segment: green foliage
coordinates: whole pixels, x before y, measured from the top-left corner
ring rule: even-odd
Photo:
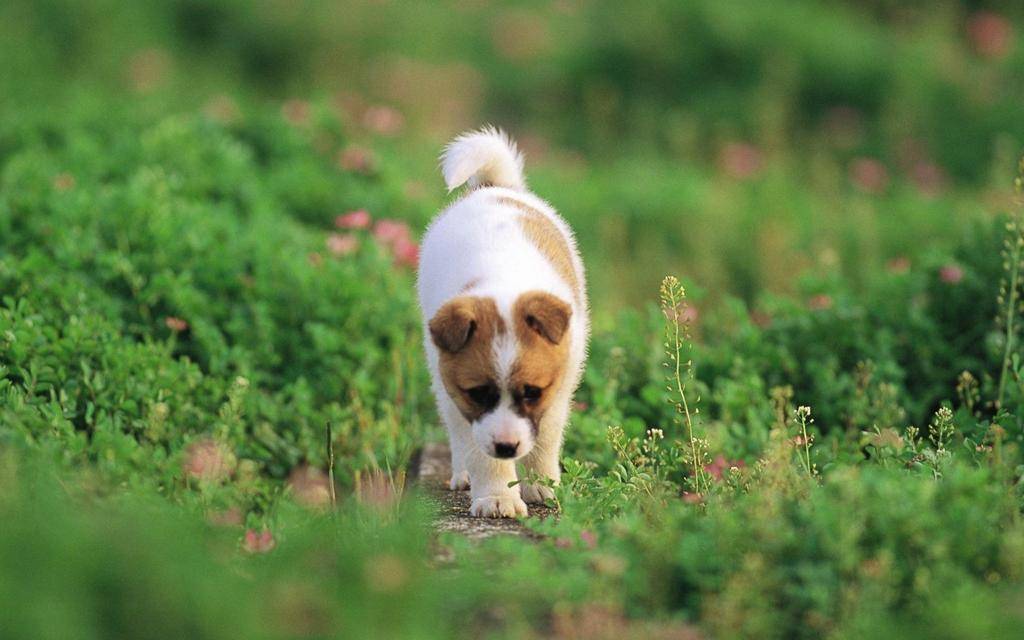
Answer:
[[[5,436],[59,446],[66,464],[100,460],[123,475],[138,472],[173,485],[173,453],[190,437],[205,434],[227,443],[239,457],[255,461],[266,474],[281,477],[302,460],[322,464],[324,424],[334,422],[347,473],[367,465],[403,465],[424,425],[421,416],[428,403],[409,273],[392,265],[392,257],[366,234],[354,254],[338,260],[325,245],[326,231],[303,221],[309,214],[277,177],[301,170],[304,183],[321,181],[343,194],[350,183],[377,179],[342,173],[312,151],[311,142],[322,130],[297,131],[279,121],[257,120],[235,130],[198,117],[169,117],[149,127],[112,127],[93,117],[60,130],[71,141],[51,150],[32,132],[11,133],[12,149],[2,166],[0,208],[6,229],[0,238],[0,351],[6,400],[0,408]],[[333,196],[316,208],[322,224],[344,208],[346,196]],[[410,439],[394,437],[400,428]]]
[[[255,112],[246,105],[272,100],[295,119],[319,123],[335,114],[344,124],[345,152],[400,150],[390,163],[362,157],[378,179],[331,181],[316,171],[314,157],[294,157],[265,177],[298,218],[320,223],[339,200],[380,212],[412,192],[427,201],[393,212],[420,223],[441,201],[434,161],[439,147],[455,130],[488,121],[504,125],[524,140],[534,189],[557,202],[580,236],[594,283],[611,310],[645,303],[665,272],[684,273],[719,303],[728,291],[752,305],[762,290],[793,292],[796,275],[808,269],[836,270],[858,287],[892,259],[924,260],[931,250],[950,251],[976,216],[1010,180],[1010,164],[1024,134],[1014,108],[1021,103],[1020,47],[1009,46],[993,57],[980,54],[970,35],[977,8],[951,1],[897,11],[887,3],[869,10],[862,3],[791,0],[784,11],[755,1],[653,2],[622,20],[619,2],[523,2],[501,9],[458,2],[308,2],[298,11],[269,2],[162,0],[158,2],[11,0],[0,7],[0,55],[8,62],[0,90],[22,123],[53,145],[62,143],[59,122],[88,104],[101,116],[130,107],[146,126],[173,112],[204,111],[227,119],[240,115],[257,160],[291,142],[273,135],[282,124],[272,110]],[[337,151],[337,126],[312,141],[317,150]],[[1012,32],[1019,11],[1006,5],[995,18]],[[4,137],[0,152],[17,142]]]
[[[154,2],[16,0],[0,6],[0,94],[0,561],[0,635],[8,637],[699,637],[1017,637],[1024,598],[1024,364],[1020,356],[1020,220],[1000,216],[1005,159],[1021,138],[1019,47],[985,55],[973,40],[974,5],[917,3],[649,3],[624,20],[616,3],[347,3],[343,15],[330,3]],[[410,261],[387,234],[414,234],[443,202],[433,160],[442,136],[480,118],[514,125],[531,154],[530,185],[557,205],[577,230],[591,285],[596,333],[565,446],[558,518],[526,523],[540,538],[471,540],[433,532],[432,514],[403,473],[416,447],[441,436],[428,389]],[[386,226],[337,230],[335,216],[359,208]],[[987,28],[1011,25],[1019,10],[1005,4]]]
[[[1013,19],[1021,16],[1020,8],[1005,2],[997,9],[1009,25],[1011,43],[987,51],[970,26],[978,7],[970,2],[906,3],[791,0],[782,9],[756,0],[679,2],[656,0],[630,11],[626,20],[621,4],[609,0],[581,3],[521,2],[498,8],[452,1],[435,3],[389,2],[306,3],[301,12],[273,3],[246,3],[235,0],[169,0],[140,4],[121,1],[10,0],[0,14],[0,53],[10,62],[4,88],[17,87],[17,99],[34,98],[67,88],[51,78],[53,73],[78,84],[83,76],[117,89],[127,85],[144,94],[163,90],[176,104],[226,86],[250,94],[282,98],[307,92],[364,89],[422,111],[417,117],[451,123],[450,110],[436,101],[439,81],[484,113],[537,130],[593,155],[653,146],[666,153],[693,153],[737,136],[769,144],[791,139],[808,148],[824,146],[843,159],[869,154],[901,166],[921,151],[954,176],[981,184],[988,178],[994,146],[1024,142],[1024,129],[1015,109],[1021,100],[1021,48],[1012,46]],[[420,72],[411,83],[409,70]]]
[[[173,506],[155,495],[139,492],[83,509],[56,488],[71,477],[61,477],[36,458],[17,462],[7,456],[0,467],[8,490],[0,504],[0,595],[15,605],[0,610],[0,624],[6,637],[71,638],[130,637],[262,638],[319,635],[342,629],[369,629],[394,637],[424,637],[422,620],[449,606],[457,613],[460,603],[449,604],[443,596],[444,576],[427,571],[426,513],[411,501],[394,517],[351,503],[335,518],[313,518],[291,507],[278,515],[275,553],[253,557],[240,549],[236,528],[207,524],[194,509]],[[453,630],[454,615],[434,628],[439,635]]]

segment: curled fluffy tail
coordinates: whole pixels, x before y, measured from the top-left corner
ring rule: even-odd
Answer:
[[[465,133],[454,139],[445,149],[441,158],[442,172],[447,186],[450,192],[467,182],[472,189],[479,186],[497,186],[520,190],[526,189],[523,174],[523,159],[514,142],[501,130],[488,126],[478,131]]]

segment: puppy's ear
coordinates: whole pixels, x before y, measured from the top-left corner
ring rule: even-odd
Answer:
[[[450,301],[441,308],[429,322],[429,329],[432,340],[437,347],[443,351],[450,353],[455,353],[459,351],[469,342],[477,328],[477,320],[475,311],[476,305],[474,300],[468,297],[460,297]]]
[[[572,312],[571,306],[559,298],[549,293],[540,291],[535,291],[522,294],[517,300],[514,307],[514,314],[518,322],[556,346],[561,342],[568,328]]]

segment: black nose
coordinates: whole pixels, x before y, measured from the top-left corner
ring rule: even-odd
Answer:
[[[500,458],[513,458],[516,454],[519,443],[496,442],[494,445],[495,457]]]

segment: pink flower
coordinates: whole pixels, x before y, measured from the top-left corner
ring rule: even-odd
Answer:
[[[405,122],[404,118],[401,113],[392,107],[386,106],[372,106],[366,110],[363,116],[363,125],[368,129],[378,134],[390,136],[399,133],[403,127]]]
[[[812,310],[825,310],[830,309],[833,305],[833,300],[828,294],[818,294],[811,297],[808,302],[808,307]]]
[[[968,36],[975,51],[981,56],[992,59],[1000,59],[1005,57],[1012,47],[1014,37],[1013,26],[1007,18],[997,13],[990,11],[978,11],[968,19],[967,30]]]
[[[597,544],[597,538],[596,534],[589,530],[583,530],[580,534],[580,539],[588,549],[592,549],[596,548]]]
[[[411,239],[411,233],[407,224],[403,222],[390,219],[381,219],[374,225],[373,234],[376,239],[386,245],[391,246],[398,238],[407,239]]]
[[[365,209],[358,209],[337,216],[334,222],[336,227],[343,229],[363,229],[368,228],[371,222],[371,216]]]
[[[731,461],[726,459],[723,455],[719,455],[710,463],[704,466],[704,470],[713,477],[718,480],[722,479],[724,472],[734,467],[741,468],[745,466],[744,461],[740,460]]]
[[[418,266],[419,254],[419,246],[416,242],[406,238],[398,238],[393,245],[393,249],[395,256],[395,263],[399,266],[414,268]]]
[[[853,161],[849,168],[849,176],[854,185],[863,192],[871,194],[878,194],[884,191],[889,183],[888,171],[882,163],[872,158],[858,158]]]
[[[244,549],[250,553],[266,553],[272,550],[276,545],[276,541],[270,531],[266,529],[259,533],[252,529],[248,529],[245,533],[244,538]]]
[[[302,126],[309,122],[311,110],[308,102],[303,100],[295,99],[289,99],[282,105],[281,112],[284,119],[294,126]]]
[[[312,252],[308,254],[307,259],[311,266],[316,267],[321,267],[323,263],[323,256],[318,252]]]
[[[586,411],[589,407],[588,403],[580,401],[575,401],[573,404],[574,409],[581,412]]]
[[[957,284],[963,279],[964,273],[962,268],[956,264],[949,264],[942,267],[939,272],[939,276],[941,281],[948,284]]]
[[[373,235],[382,245],[391,250],[395,258],[395,264],[400,266],[417,267],[419,257],[419,246],[412,238],[410,229],[406,223],[389,219],[381,219],[374,226]]]
[[[186,331],[189,327],[188,321],[177,317],[169,316],[165,318],[165,324],[172,332],[179,333]]]
[[[686,304],[679,315],[680,320],[688,324],[695,324],[699,318],[699,312],[696,307],[690,304]]]
[[[933,198],[939,195],[945,186],[946,182],[946,178],[945,174],[939,166],[929,161],[919,161],[913,166],[911,174],[912,179],[919,192],[924,196]]]
[[[362,147],[352,146],[341,151],[338,158],[338,163],[339,167],[346,171],[368,174],[373,170],[375,163],[374,157],[370,151]]]
[[[887,268],[890,273],[899,274],[904,274],[909,272],[911,264],[909,259],[901,256],[889,260],[887,264]]]
[[[733,178],[746,179],[753,177],[761,170],[763,164],[761,151],[754,145],[743,142],[733,142],[725,145],[721,152],[719,163],[722,169]]]
[[[188,445],[185,450],[183,465],[184,472],[189,476],[200,481],[211,482],[219,482],[226,479],[233,473],[236,463],[235,455],[227,446],[211,438],[203,438]]]
[[[331,233],[326,239],[326,245],[329,251],[335,256],[340,257],[349,255],[355,252],[359,246],[359,240],[354,234],[341,234]]]

